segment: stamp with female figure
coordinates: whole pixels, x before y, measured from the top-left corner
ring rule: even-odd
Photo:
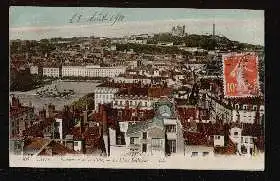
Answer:
[[[224,69],[223,67],[224,73],[224,92],[226,97],[247,97],[258,96],[259,92],[258,73],[258,59],[256,55],[255,54],[247,53],[246,54],[242,53],[243,54],[232,54],[225,56],[224,55],[223,61]]]

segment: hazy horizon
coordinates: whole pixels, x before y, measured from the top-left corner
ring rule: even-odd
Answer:
[[[256,10],[213,10],[191,9],[141,8],[102,8],[58,7],[10,7],[10,25],[9,30],[10,36],[10,40],[20,39],[25,40],[38,40],[46,38],[48,39],[58,37],[66,38],[77,37],[91,37],[89,36],[115,38],[146,33],[150,34],[170,32],[172,27],[178,25],[186,25],[186,34],[197,34],[199,35],[212,34],[212,26],[215,22],[216,35],[220,36],[224,36],[234,41],[258,45],[264,45],[264,11]],[[98,24],[93,22],[69,23],[69,19],[73,16],[74,13],[79,13],[86,17],[91,15],[93,12],[98,12],[116,14],[121,14],[125,17],[123,22],[117,22],[113,25],[104,23]]]

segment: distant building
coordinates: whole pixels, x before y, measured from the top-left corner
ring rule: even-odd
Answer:
[[[24,155],[37,156],[46,156],[65,155],[73,155],[78,153],[68,148],[62,144],[54,141],[55,140],[40,138],[32,138],[34,139],[29,139],[25,141],[23,149],[23,153]]]
[[[131,108],[137,108],[140,110],[149,110],[153,109],[152,106],[153,101],[152,97],[148,97],[148,88],[134,88],[132,89],[126,89],[118,92],[115,96],[113,100],[113,108],[121,109],[125,109],[126,107]]]
[[[73,77],[71,76],[78,77],[115,77],[125,72],[125,67],[109,67],[91,66],[62,66],[62,77]]]
[[[35,116],[34,109],[33,107],[23,106],[19,101],[19,99],[13,96],[12,99],[12,101],[10,107],[10,117],[9,115],[10,121],[9,128],[10,128],[9,132],[11,138],[21,136],[25,130],[31,126],[35,120]]]
[[[185,36],[185,25],[181,26],[177,25],[179,26],[175,26],[171,28],[173,29],[171,31],[172,36],[176,36],[183,37]]]
[[[144,85],[152,84],[151,83],[151,79],[145,76],[135,75],[131,75],[127,76],[123,75],[121,75],[112,79],[114,79],[114,82],[119,83],[139,83],[139,82]]]
[[[95,104],[95,110],[99,110],[98,109],[99,104],[109,104],[113,103],[114,97],[116,93],[117,93],[119,89],[118,88],[110,87],[101,87],[101,86],[96,88],[94,94],[95,92],[95,100],[94,98]]]
[[[38,66],[30,66],[30,74],[38,74],[39,72]]]
[[[120,130],[124,136],[124,144],[115,144],[116,134],[116,128],[111,128],[109,133],[109,137],[113,139],[113,143],[110,149],[111,153],[117,153],[116,149],[123,152],[130,154],[139,154],[146,155],[161,156],[177,154],[184,154],[184,142],[181,123],[174,115],[172,106],[170,102],[161,100],[155,104],[156,115],[152,119],[141,121],[133,122],[123,122],[120,126]]]
[[[53,67],[43,67],[43,76],[52,77],[59,77],[60,73],[60,72],[59,68]]]

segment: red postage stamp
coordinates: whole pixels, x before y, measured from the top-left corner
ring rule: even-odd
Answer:
[[[248,53],[246,54],[231,54],[223,57],[224,89],[224,93],[225,97],[250,97],[257,96],[259,95],[258,64],[258,59],[256,55],[254,54]]]

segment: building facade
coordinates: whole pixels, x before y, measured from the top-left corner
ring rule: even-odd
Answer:
[[[12,102],[10,108],[10,114],[9,119],[10,117],[9,131],[10,137],[15,137],[21,135],[22,135],[23,131],[30,127],[35,120],[35,118],[34,107],[22,106],[18,98],[12,97]]]
[[[43,67],[43,76],[52,77],[59,77],[60,76],[60,72],[59,74],[60,71],[59,68],[53,67]]]
[[[109,67],[91,66],[62,66],[62,77],[102,77],[115,77],[119,75],[119,74],[123,74],[125,71],[125,67]]]
[[[113,103],[114,99],[114,95],[118,92],[119,89],[118,88],[108,87],[97,87],[95,90],[95,100],[94,98],[95,104],[95,110],[98,110],[98,105],[101,104],[108,104]]]

